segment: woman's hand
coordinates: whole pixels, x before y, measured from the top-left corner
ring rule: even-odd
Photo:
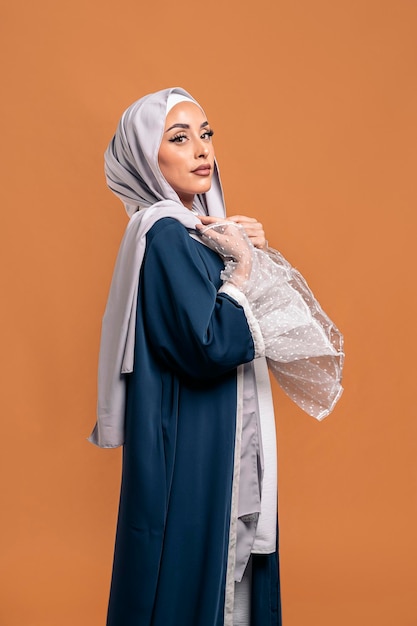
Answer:
[[[244,229],[250,241],[254,247],[265,250],[268,246],[268,245],[263,228],[263,225],[254,218],[241,215],[227,216],[227,220],[241,225]],[[203,224],[207,225],[221,221],[219,218],[208,216],[199,216]]]
[[[214,250],[224,258],[229,258],[239,262],[246,262],[252,257],[250,241],[243,227],[233,222],[217,218],[208,225],[196,224],[196,229],[205,242]]]
[[[206,225],[200,224],[196,224],[196,228],[205,244],[225,259],[232,260],[233,268],[232,276],[230,280],[240,289],[249,278],[252,267],[252,252],[253,248],[243,226],[231,221],[217,219],[210,219],[210,223]]]

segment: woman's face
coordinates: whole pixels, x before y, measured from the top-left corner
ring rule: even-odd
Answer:
[[[178,195],[184,206],[191,209],[195,194],[200,194],[210,190],[214,167],[214,150],[212,142],[212,131],[200,107],[192,102],[181,102],[173,107],[169,112],[166,118],[165,128],[158,155],[158,161],[160,169],[164,177]]]

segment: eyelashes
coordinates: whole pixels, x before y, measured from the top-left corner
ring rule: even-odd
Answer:
[[[177,134],[168,140],[171,142],[174,143],[183,143],[183,139],[184,140],[187,138],[185,134],[181,133]]]
[[[172,138],[169,139],[170,142],[175,143],[184,143],[187,138],[188,138],[186,134],[182,132],[175,134]],[[201,138],[204,139],[210,140],[213,135],[214,135],[214,131],[211,129],[202,133]]]

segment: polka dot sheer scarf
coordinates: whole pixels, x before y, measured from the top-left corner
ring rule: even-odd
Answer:
[[[302,276],[279,252],[269,247],[266,251],[255,248],[250,242],[243,228],[232,222],[220,222],[198,230],[203,242],[223,257],[225,265],[221,275],[226,293],[228,284],[243,293],[253,315],[259,324],[265,347],[265,354],[270,370],[286,394],[309,415],[321,420],[331,412],[342,393],[341,379],[344,359],[343,336],[323,310]]]

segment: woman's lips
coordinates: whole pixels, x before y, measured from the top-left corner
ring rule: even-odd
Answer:
[[[211,169],[211,165],[209,164],[203,164],[199,166],[199,167],[192,171],[192,173],[193,173],[200,176],[206,176],[210,175]]]

